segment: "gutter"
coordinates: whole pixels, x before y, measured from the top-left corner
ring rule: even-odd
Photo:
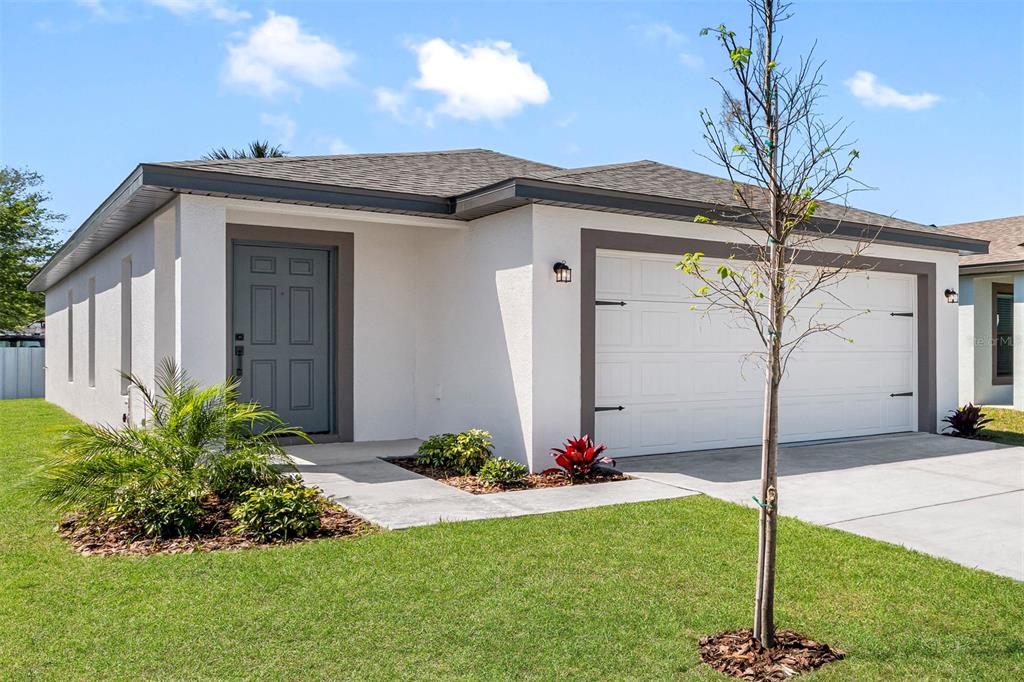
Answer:
[[[627,213],[646,214],[691,220],[699,214],[708,215],[728,222],[754,224],[750,219],[738,219],[723,211],[721,205],[661,196],[569,185],[527,178],[513,178],[462,195],[455,198],[455,216],[470,220],[491,213],[487,208],[497,205],[500,210],[535,202],[584,207],[595,207]],[[940,231],[928,232],[895,227],[884,227],[837,219],[822,218],[811,221],[811,229],[827,236],[854,238],[917,247],[955,250],[963,255],[988,253],[988,241],[944,233]]]
[[[960,274],[992,274],[1010,272],[1017,272],[1024,271],[1024,260],[1017,260],[1013,261],[1009,261],[960,265],[959,270]]]

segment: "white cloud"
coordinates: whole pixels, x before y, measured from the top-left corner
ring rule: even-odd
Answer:
[[[671,47],[677,47],[687,42],[686,37],[675,29],[670,25],[664,22],[657,22],[645,25],[631,27],[632,29],[640,32],[644,39],[650,42],[655,42],[662,43]]]
[[[865,105],[875,107],[894,107],[909,110],[919,110],[928,108],[940,100],[940,96],[927,92],[911,95],[901,93],[894,89],[879,82],[875,74],[865,71],[857,71],[853,77],[847,80],[845,84],[853,95],[862,101]]]
[[[330,154],[348,154],[353,152],[352,148],[347,145],[342,139],[336,137],[330,139],[327,146]]]
[[[490,119],[495,120],[519,113],[526,104],[544,104],[551,97],[545,79],[536,74],[529,63],[521,61],[518,54],[507,41],[482,42],[471,45],[453,45],[438,37],[412,47],[418,58],[419,78],[412,84],[418,89],[435,92],[444,96],[444,101],[436,107],[437,113],[468,120]],[[383,103],[378,90],[378,106],[396,102],[390,94],[385,94]]]
[[[704,58],[698,55],[693,55],[682,51],[679,55],[679,60],[682,65],[694,69],[699,69],[703,67],[704,63]]]
[[[222,0],[148,0],[149,3],[163,8],[177,15],[183,16],[203,13],[211,18],[219,21],[232,22],[249,19],[252,15],[248,11],[241,10]]]
[[[278,144],[287,149],[291,145],[294,140],[297,129],[297,124],[291,117],[286,114],[272,115],[273,114],[261,113],[260,120],[261,125],[273,129],[276,134],[276,139],[271,139],[271,144]]]
[[[564,128],[569,126],[576,121],[577,117],[576,112],[570,112],[570,113],[556,120],[554,124],[555,126],[560,128]]]
[[[125,21],[127,17],[124,6],[118,3],[110,3],[105,0],[76,0],[76,4],[85,8],[89,11],[94,18],[105,21],[116,22]]]
[[[376,105],[379,109],[387,112],[396,118],[402,118],[402,114],[408,97],[407,94],[381,87],[375,90],[375,95]]]
[[[398,91],[389,88],[381,87],[374,91],[376,108],[390,114],[393,118],[401,123],[408,124],[418,123],[430,128],[434,127],[436,119],[435,115],[419,106],[412,106],[409,101],[411,96],[408,90]]]
[[[228,57],[224,77],[227,83],[241,87],[253,87],[261,94],[267,96],[294,88],[292,81],[301,81],[321,88],[350,80],[348,70],[355,58],[352,53],[342,50],[320,37],[303,31],[296,18],[271,12],[265,22],[253,28],[242,45],[228,45]]]

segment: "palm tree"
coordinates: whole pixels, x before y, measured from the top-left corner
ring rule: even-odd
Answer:
[[[230,150],[222,146],[212,150],[201,158],[208,160],[223,160],[257,158],[277,158],[286,156],[287,152],[283,150],[280,145],[271,145],[268,140],[261,140],[257,139],[249,143],[247,148]]]
[[[239,402],[238,381],[232,377],[224,383],[205,388],[192,381],[171,360],[165,360],[157,375],[155,394],[136,375],[124,375],[141,396],[147,408],[147,428],[80,424],[72,428],[65,436],[61,455],[43,466],[38,482],[40,497],[66,510],[77,510],[94,519],[117,509],[137,510],[157,504],[162,515],[167,508],[185,519],[171,518],[177,535],[199,512],[199,501],[211,493],[225,500],[237,499],[247,490],[284,484],[295,469],[294,462],[279,443],[279,438],[293,436],[308,439],[301,430],[285,425],[278,416],[254,403]],[[138,518],[147,535],[167,534],[168,518],[161,518],[151,527]]]

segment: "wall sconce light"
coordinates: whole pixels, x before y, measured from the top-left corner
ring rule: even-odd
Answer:
[[[555,274],[555,281],[558,283],[567,283],[571,282],[571,268],[563,261],[559,261],[553,265],[553,270]]]
[[[943,292],[948,303],[958,303],[958,294],[956,290],[952,289],[947,289]]]

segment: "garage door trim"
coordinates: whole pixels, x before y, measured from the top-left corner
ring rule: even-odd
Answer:
[[[582,228],[580,277],[581,295],[581,433],[594,433],[595,415],[596,333],[596,285],[597,251],[601,249],[659,254],[680,254],[699,251],[711,258],[749,258],[749,247],[734,243]],[[937,432],[936,385],[935,263],[861,256],[853,260],[854,267],[875,271],[916,275],[917,293],[917,361],[918,431]],[[812,266],[831,265],[842,254],[821,252],[802,252],[797,259],[797,263]]]

